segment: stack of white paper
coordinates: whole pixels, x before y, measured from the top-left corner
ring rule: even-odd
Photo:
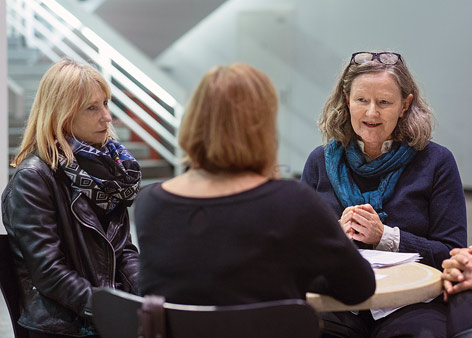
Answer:
[[[363,249],[359,249],[359,251],[365,260],[366,259],[370,263],[372,268],[378,268],[390,266],[419,261],[422,257],[417,253],[408,253],[392,252],[375,250]]]

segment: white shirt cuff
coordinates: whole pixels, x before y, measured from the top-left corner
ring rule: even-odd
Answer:
[[[384,230],[381,239],[379,243],[375,249],[377,250],[394,252],[398,252],[399,248],[400,238],[400,231],[398,227],[393,227],[393,228],[386,225],[384,225]]]

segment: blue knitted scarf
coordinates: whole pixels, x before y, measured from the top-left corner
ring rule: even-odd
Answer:
[[[391,150],[370,162],[366,162],[363,154],[355,141],[351,141],[345,149],[343,147],[340,142],[332,140],[324,147],[325,160],[326,168],[329,179],[338,199],[345,208],[349,206],[365,204],[370,204],[378,214],[382,223],[388,215],[383,210],[383,204],[391,198],[395,187],[403,171],[407,165],[415,156],[416,150],[405,143],[394,142]],[[349,168],[356,174],[365,178],[380,178],[379,187],[375,190],[362,193],[354,181],[349,172]]]

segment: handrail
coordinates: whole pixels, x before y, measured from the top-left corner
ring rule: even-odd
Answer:
[[[24,37],[28,45],[39,49],[46,56],[54,62],[64,57],[68,57],[85,62],[91,62],[100,70],[111,86],[113,96],[111,100],[110,109],[111,113],[131,130],[139,135],[146,144],[157,152],[174,167],[174,173],[179,174],[182,170],[181,153],[177,140],[177,133],[182,115],[182,108],[177,100],[119,52],[55,0],[7,0],[7,23],[9,30],[17,32]]]

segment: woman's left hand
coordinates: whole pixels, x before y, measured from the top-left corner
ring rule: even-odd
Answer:
[[[377,213],[370,204],[364,204],[356,207],[353,211],[352,220],[352,227],[357,233],[353,233],[353,239],[367,244],[373,244],[375,247],[379,243],[382,237],[384,229],[384,226],[379,217]]]
[[[465,290],[472,289],[472,247],[467,248],[457,248],[450,251],[451,258],[444,260],[442,264],[443,270],[442,276],[443,282],[443,287],[445,291],[444,295],[444,299],[447,300],[449,294],[454,294]]]

